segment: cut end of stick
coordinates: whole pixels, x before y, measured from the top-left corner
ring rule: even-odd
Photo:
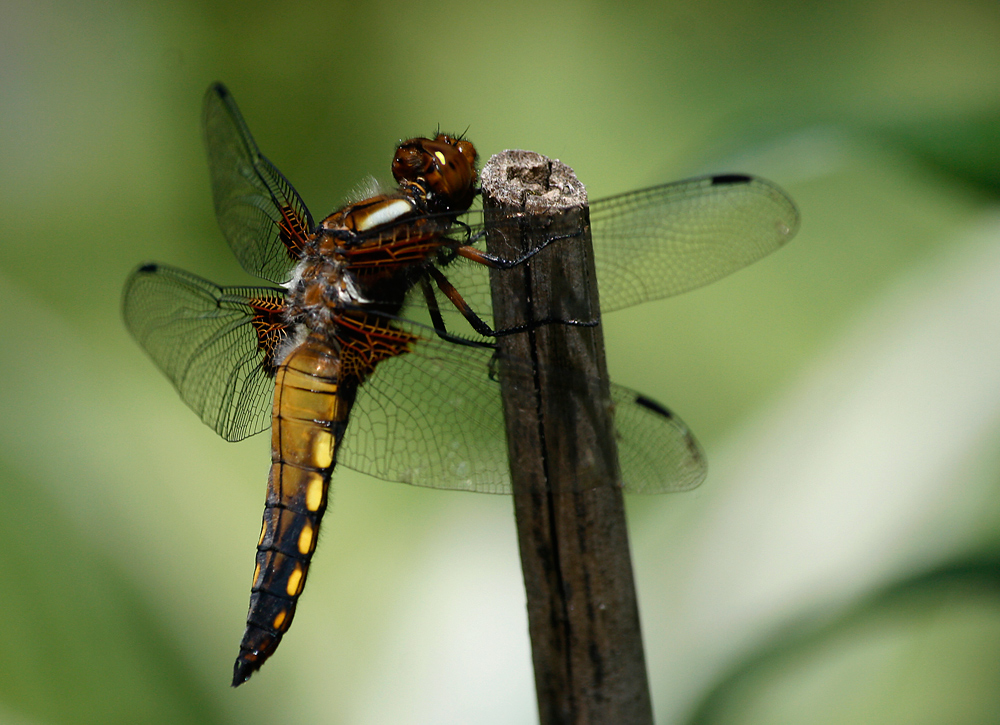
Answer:
[[[536,214],[585,206],[587,202],[586,188],[578,180],[572,168],[557,160],[550,159],[535,152],[522,150],[507,150],[491,157],[480,174],[483,195],[494,200],[500,205],[518,207],[529,213]]]

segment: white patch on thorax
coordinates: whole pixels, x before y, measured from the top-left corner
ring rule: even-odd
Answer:
[[[374,227],[390,223],[404,215],[413,211],[414,207],[412,203],[405,199],[399,199],[388,203],[382,207],[368,214],[361,219],[357,229],[360,231],[367,231]]]
[[[355,307],[361,305],[368,304],[372,301],[363,296],[357,284],[353,274],[345,272],[340,275],[340,283],[337,287],[337,297],[342,306],[347,307]]]
[[[309,333],[308,328],[302,324],[297,324],[292,332],[281,345],[276,348],[273,357],[274,366],[280,366],[294,350],[302,344],[306,339]]]
[[[303,272],[306,266],[306,261],[301,259],[295,266],[292,272],[291,278],[285,283],[282,286],[291,293],[300,283]]]

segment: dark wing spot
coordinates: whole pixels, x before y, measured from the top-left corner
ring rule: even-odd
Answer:
[[[720,175],[712,176],[712,185],[730,185],[750,183],[753,177],[743,174],[724,174]]]
[[[144,273],[153,273],[157,271],[158,267],[157,263],[148,263],[140,266],[137,271]]]
[[[635,402],[649,410],[671,420],[674,417],[671,411],[654,400],[644,396],[638,395]]]

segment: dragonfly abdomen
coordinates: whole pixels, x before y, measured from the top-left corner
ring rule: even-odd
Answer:
[[[272,424],[272,461],[246,626],[234,670],[234,687],[246,681],[276,649],[293,618],[297,601],[302,592],[327,500],[327,491],[336,456],[356,394],[356,382],[340,380],[341,361],[338,355],[321,337],[310,336],[287,356],[276,372]]]

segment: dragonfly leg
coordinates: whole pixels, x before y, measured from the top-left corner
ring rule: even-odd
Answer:
[[[577,238],[583,234],[583,229],[570,233],[553,235],[548,237],[539,245],[516,258],[510,259],[493,254],[476,248],[472,245],[484,236],[485,232],[480,232],[470,238],[466,244],[454,249],[457,254],[470,260],[494,269],[509,269],[524,263],[554,242],[569,239]]]
[[[477,315],[443,273],[435,267],[428,267],[428,273],[440,290],[470,324],[477,333],[485,337],[497,337],[534,330],[545,325],[556,324],[579,327],[592,327],[599,324],[599,320],[583,320],[556,318],[547,318],[533,321],[501,330],[494,330]],[[441,338],[454,342],[458,341],[469,342],[448,333],[435,296],[426,276],[422,281],[422,287],[435,330]]]
[[[445,341],[473,347],[495,347],[492,343],[467,339],[448,331],[433,290],[427,277],[421,278],[421,286],[429,311],[435,333]],[[476,315],[462,299],[462,304],[476,322],[466,316],[470,323],[477,332],[485,337],[493,337],[492,329]]]
[[[531,331],[547,325],[562,325],[572,327],[596,327],[600,323],[599,319],[587,320],[567,319],[550,317],[544,319],[532,321],[494,332],[494,337],[500,337],[513,334]]]
[[[495,333],[489,325],[479,317],[458,291],[441,271],[435,267],[428,267],[428,273],[438,287],[445,296],[466,319],[475,331],[484,337],[494,337]],[[424,291],[436,329],[440,326],[440,330],[444,330],[444,322],[437,304],[437,300],[426,277],[423,277]]]

